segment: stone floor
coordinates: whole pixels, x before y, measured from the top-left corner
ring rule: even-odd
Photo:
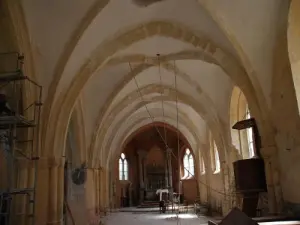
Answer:
[[[199,217],[199,218],[194,214],[182,214],[178,215],[179,219],[177,219],[176,214],[160,214],[156,212],[150,212],[146,213],[142,212],[114,212],[116,213],[112,213],[107,217],[105,219],[105,224],[108,225],[153,225],[157,224],[162,225],[196,225],[207,224],[207,218],[205,217]]]

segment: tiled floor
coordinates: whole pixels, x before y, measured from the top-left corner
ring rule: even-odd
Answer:
[[[115,212],[117,213],[112,213],[107,217],[105,219],[105,224],[108,225],[178,225],[194,225],[207,224],[207,220],[206,217],[202,217],[198,218],[196,215],[192,214],[180,214],[177,220],[176,214],[160,214],[157,212],[141,212],[137,213],[129,212]]]

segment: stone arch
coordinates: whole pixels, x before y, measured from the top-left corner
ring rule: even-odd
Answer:
[[[43,118],[48,118],[50,115],[50,110],[54,101],[55,93],[59,82],[61,78],[68,61],[76,46],[80,40],[82,36],[96,16],[102,11],[109,2],[109,0],[103,0],[101,1],[96,1],[90,8],[82,19],[77,27],[72,34],[68,42],[65,46],[63,51],[59,58],[54,70],[54,75],[49,87],[48,92],[47,98],[44,105],[44,111]],[[47,122],[42,124],[42,133],[46,128]],[[14,14],[17,15],[19,14]]]
[[[132,138],[138,134],[143,132],[144,131],[145,131],[151,127],[151,126],[164,127],[170,130],[171,131],[175,132],[179,132],[179,135],[182,140],[183,140],[184,144],[190,147],[190,145],[188,141],[181,131],[179,130],[175,127],[167,123],[159,122],[155,122],[151,123],[141,127],[133,132],[123,141],[121,149],[123,149],[129,142]]]
[[[166,87],[158,85],[148,85],[146,86],[140,90],[143,96],[144,96],[151,93],[160,93],[165,89],[169,91],[170,92],[170,96],[168,97],[164,97],[165,100],[174,101],[176,101],[176,94],[179,94],[178,95],[178,101],[191,106],[200,116],[210,124],[210,121],[212,121],[209,116],[213,115],[215,114],[211,114],[205,109],[209,109],[210,108],[203,109],[205,108],[197,103],[199,102],[194,99],[194,98],[177,91],[177,93],[176,92],[173,87]],[[139,94],[135,91],[134,91],[122,100],[122,104],[117,105],[114,110],[114,112],[110,113],[111,118],[112,117],[117,113],[121,111],[123,107],[127,107],[126,106],[135,99],[139,99],[140,98]],[[97,143],[103,143],[99,140],[95,139],[96,143],[91,145],[95,147],[93,148],[95,149],[90,149],[94,152],[98,152],[98,148]],[[101,138],[101,135],[106,133],[106,129],[104,128],[107,126],[102,126],[99,135],[98,133],[98,138],[102,139]],[[92,154],[92,158],[97,158],[96,155]],[[109,121],[109,119],[106,120]],[[216,124],[215,127],[217,127]]]
[[[121,150],[125,146],[124,144],[128,139],[129,137],[133,137],[135,133],[141,129],[141,128],[146,127],[152,124],[165,124],[170,128],[177,130],[177,128],[173,125],[171,124],[167,121],[163,121],[163,119],[158,117],[156,121],[152,121],[149,123],[148,123],[144,121],[148,119],[146,117],[142,118],[141,118],[138,120],[133,124],[127,128],[126,132],[122,135],[120,139],[117,143],[118,146],[122,146]],[[111,169],[110,168],[112,165],[111,161],[119,152],[116,150],[115,152],[109,151],[108,153],[107,160],[105,165],[107,169]],[[193,149],[188,140],[187,139],[185,144],[186,144]],[[186,138],[180,130],[179,131],[182,138],[183,136],[185,140]],[[113,141],[114,137],[112,137],[110,143],[107,145],[110,145]],[[125,135],[128,134],[130,135]]]
[[[82,103],[81,99],[79,99],[72,113],[71,120],[70,118],[69,126],[70,126],[72,122],[72,127],[74,131],[74,134],[76,138],[77,146],[79,147],[80,159],[80,163],[87,162],[87,156],[85,151],[84,150],[86,147],[86,142],[85,138],[86,136],[84,126],[85,128],[84,122]]]
[[[190,43],[207,54],[211,54],[213,58],[233,73],[228,73],[237,84],[245,89],[244,93],[251,95],[251,94],[256,93],[246,73],[236,60],[229,54],[225,53],[222,49],[207,40],[208,39],[198,37],[190,30],[184,26],[179,24],[166,21],[152,21],[145,24],[141,24],[121,34],[117,34],[115,39],[105,41],[97,47],[75,77],[72,82],[69,89],[64,93],[62,95],[57,102],[56,106],[52,108],[49,121],[64,121],[68,116],[79,94],[89,78],[93,75],[96,70],[101,69],[111,58],[116,52],[125,48],[137,41],[156,35],[158,35],[170,37]],[[61,123],[59,124],[51,123],[46,131],[47,140],[53,142],[55,146],[62,142],[63,135],[61,134],[66,132],[66,124]],[[257,115],[263,115],[266,111],[260,109],[265,107],[258,104],[258,97],[252,95],[251,100],[254,101],[253,106],[254,110]],[[59,106],[63,104],[66,107],[62,111]],[[241,83],[239,77],[243,77],[245,80]],[[46,153],[52,150],[52,148],[45,151]],[[44,148],[47,149],[47,141]],[[55,133],[54,130],[59,131]]]
[[[115,151],[112,145],[113,141],[116,140],[118,141],[118,136],[117,132],[120,127],[120,125],[115,128],[115,130],[111,133],[116,133],[116,135],[112,136],[110,136],[108,141],[106,142],[108,143],[104,143],[104,149],[108,150],[102,155],[102,159],[106,160],[110,158],[110,155],[114,155],[115,154],[111,151]],[[192,126],[192,122],[185,116],[180,114],[179,114],[181,118],[179,121],[179,125],[184,126],[188,129],[190,133],[197,142],[199,142],[199,139],[196,132],[195,131],[196,128]],[[174,121],[174,127],[176,124],[176,114],[168,114],[163,117],[160,113],[152,113],[151,116],[155,117],[154,121],[160,118],[163,123],[165,119],[166,120],[170,120]],[[125,136],[121,135],[121,138],[119,138],[120,143],[118,142],[117,146],[121,146],[126,139],[126,134],[129,134],[135,131],[130,130],[132,129],[136,126],[138,122],[134,122],[130,127],[127,132],[124,133]],[[148,119],[148,114],[146,117],[141,117],[143,118],[137,121]],[[143,108],[145,104],[141,103],[140,108]],[[128,116],[133,113],[131,113],[131,112],[124,116],[124,118]],[[191,146],[193,150],[195,146]],[[139,113],[143,115],[144,112]],[[191,140],[187,140],[189,144],[189,142]]]
[[[288,29],[287,33],[288,39],[288,48],[289,56],[291,67],[294,84],[298,105],[298,109],[300,113],[300,2],[296,0],[292,0],[290,5],[290,9],[288,19]]]
[[[7,20],[3,20],[3,23],[6,23],[7,29],[0,29],[6,32],[2,37],[6,36],[10,43],[5,46],[10,48],[5,50],[6,51],[1,50],[1,52],[17,52],[24,55],[24,64],[22,69],[25,75],[31,79],[37,82],[39,78],[36,73],[36,69],[33,55],[31,45],[29,34],[21,2],[5,0],[1,2],[0,8],[6,12],[3,15],[7,16]],[[37,88],[34,88],[34,86],[29,84],[29,82],[25,82],[23,87],[27,90],[23,92],[23,100],[24,104],[28,106],[37,100],[37,96],[40,94]],[[40,150],[41,137],[39,132],[39,145],[38,149]],[[33,113],[32,110],[28,110],[28,113]],[[43,122],[43,120],[40,121]]]
[[[94,147],[93,144],[97,138],[102,123],[106,118],[106,114],[108,113],[111,115],[110,111],[106,110],[106,112],[103,110],[108,109],[110,109],[114,99],[117,95],[125,86],[127,84],[136,76],[140,73],[149,68],[154,66],[158,66],[158,62],[149,60],[149,64],[143,63],[145,64],[141,64],[127,74],[123,81],[122,82],[121,81],[119,86],[111,95],[103,108],[100,112],[97,118],[97,123],[95,131],[92,138],[92,142],[91,149],[95,148]],[[204,96],[203,99],[203,104],[205,104],[207,108],[213,108],[213,104],[208,96],[203,92],[201,87],[190,79],[186,74],[179,72],[177,67],[168,63],[164,64],[163,62],[162,67],[172,72],[177,72],[177,76],[181,77],[184,80],[191,85],[196,87],[197,92],[202,95]],[[129,57],[125,57],[121,59],[129,60],[127,59],[129,58],[133,59],[135,57],[127,56]],[[128,95],[128,98],[132,99],[132,95],[130,98]],[[122,61],[117,62],[121,64]],[[210,107],[207,107],[209,103]],[[133,60],[133,62],[137,62],[135,61]],[[138,58],[135,59],[138,60]],[[128,61],[123,61],[126,62]]]
[[[253,89],[253,93],[256,93],[256,100],[259,107],[260,113],[256,112],[256,109],[253,109],[253,115],[256,117],[261,114],[266,121],[265,124],[262,120],[262,126],[268,126],[267,133],[272,129],[268,115],[269,117],[268,111],[266,105],[266,100],[263,94],[262,88],[259,83],[256,72],[253,68],[252,63],[247,55],[244,51],[242,46],[239,42],[234,34],[230,29],[230,28],[222,18],[215,8],[209,5],[209,3],[204,0],[198,0],[199,4],[204,8],[221,30],[230,42],[238,55],[242,65],[249,77],[249,80],[251,80],[251,83],[255,89]],[[240,87],[247,98],[248,99],[249,105],[253,105],[251,98],[250,100],[251,93],[247,93],[245,89],[237,83],[235,84]]]

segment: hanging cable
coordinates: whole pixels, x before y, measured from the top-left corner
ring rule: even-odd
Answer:
[[[180,149],[179,132],[179,120],[178,105],[178,101],[177,84],[177,73],[176,69],[175,60],[174,61],[174,81],[176,96],[176,123],[177,141],[177,154],[178,170],[179,172],[180,164]],[[180,175],[180,171],[178,174],[178,193],[179,199],[178,203],[177,218],[177,225],[181,223],[179,219],[179,215],[180,195]]]
[[[156,130],[163,142],[167,150],[169,147],[166,141],[156,125],[155,125],[154,121],[155,122],[153,117],[150,112],[147,106],[147,104],[144,105],[149,116],[149,117],[153,123]],[[139,87],[137,80],[136,81],[136,77],[134,74],[134,80],[137,88],[137,92],[138,92],[142,101],[144,101],[144,99]],[[129,66],[132,73],[133,71],[133,70],[130,62],[129,61]]]
[[[180,167],[180,144],[179,125],[179,117],[178,102],[178,98],[177,81],[176,64],[174,60],[174,74],[176,98],[175,100],[176,102],[176,116],[177,136],[177,157],[172,151],[174,158],[178,160],[178,170]],[[212,191],[222,195],[225,196],[230,196],[235,197],[235,195],[233,194],[228,194],[215,189],[203,182],[202,183],[199,179],[199,183],[208,188]],[[166,141],[161,133],[157,127],[158,126],[154,126],[157,132],[164,143],[167,150],[169,147]],[[135,76],[134,75],[134,80],[137,88],[137,92],[138,92],[142,101],[144,101],[144,99]],[[179,219],[179,215],[180,211],[179,207],[180,201],[180,197],[179,199],[178,206],[176,214],[177,220],[177,225],[181,223]],[[150,112],[146,104],[145,106],[146,110],[149,116],[153,123],[155,122],[153,117]],[[180,173],[178,173],[178,191],[180,191],[180,182],[181,176],[180,178]],[[130,62],[129,61],[129,66],[132,73],[134,71],[133,70]],[[191,174],[189,170],[187,168],[183,168],[187,170],[189,174]]]
[[[164,136],[166,143],[167,141],[167,134],[165,124],[165,116],[164,107],[163,92],[163,88],[161,92],[161,96],[162,100],[161,98],[162,110],[163,122]],[[157,54],[158,66],[158,70],[160,78],[160,84],[161,88],[163,86],[162,84],[162,80],[161,67],[160,54]]]

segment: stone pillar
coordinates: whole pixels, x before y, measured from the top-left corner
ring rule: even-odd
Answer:
[[[168,148],[166,152],[167,152],[167,158],[168,174],[168,184],[169,194],[169,198],[172,202],[173,200],[173,186],[172,169],[172,149]]]
[[[57,177],[58,181],[57,194],[57,220],[61,222],[57,224],[63,224],[63,212],[65,196],[64,187],[65,183],[64,174],[64,162],[58,165],[57,173],[58,171]]]
[[[168,153],[166,153],[165,168],[165,187],[168,188],[169,188],[169,173],[168,168],[169,170],[168,165]]]
[[[132,189],[133,191],[132,187],[132,183],[130,181],[129,185],[128,190],[129,188],[129,205],[131,208],[132,204]]]
[[[105,169],[103,174],[104,178],[104,185],[103,183],[104,189],[104,200],[105,198],[104,204],[104,208],[107,209],[109,208],[110,204],[110,192],[109,188],[111,187],[111,182],[112,178],[111,180],[109,176],[109,171],[106,169]]]
[[[168,176],[169,188],[172,189],[173,189],[173,185],[172,172],[172,149],[167,149],[167,158],[168,172]]]
[[[100,176],[99,178],[100,170],[98,169],[96,169],[95,174],[95,187],[96,195],[95,193],[96,207],[96,212],[99,213],[100,204],[99,200],[100,200],[99,196],[100,196],[99,180]]]
[[[139,170],[139,175],[140,191],[140,195],[139,193],[140,199],[139,197],[140,204],[144,201],[144,197],[145,185],[144,179],[145,173],[144,175],[145,167],[144,163],[145,155],[145,151],[141,150],[139,150],[138,153]]]
[[[281,212],[283,205],[283,200],[281,186],[280,187],[279,167],[277,153],[277,151],[276,147],[269,147],[267,148],[262,148],[261,151],[264,160],[265,166],[265,172],[267,185],[268,193],[268,197],[269,213],[272,214],[276,214]]]
[[[51,159],[50,163],[49,164],[50,168],[49,169],[49,182],[48,201],[49,205],[48,212],[48,220],[47,224],[56,225],[62,225],[63,223],[63,203],[64,195],[63,197],[64,191],[63,189],[64,185],[63,173],[64,169],[64,159]]]
[[[230,192],[230,181],[229,168],[226,162],[224,161],[222,161],[221,168],[221,174],[224,186],[224,192],[225,194],[224,199],[222,202],[222,211],[223,215],[227,215],[231,208],[232,208],[231,204],[232,198],[233,193]]]
[[[206,196],[207,194],[206,201],[209,206],[211,202],[211,197],[212,195],[211,190],[210,186],[211,188],[211,165],[210,160],[207,160],[205,166],[205,172],[206,170],[205,176],[206,180],[205,180]]]
[[[86,181],[84,185],[85,189],[85,196],[87,215],[87,220],[91,225],[92,221],[95,221],[97,217],[96,212],[96,201],[95,178],[95,169],[91,168],[90,168],[86,170],[87,177]]]
[[[58,185],[57,182],[57,175],[58,173],[57,168],[58,170],[57,165],[53,165],[49,170],[49,187],[48,198],[49,203],[48,218],[48,224],[58,224],[57,217],[57,190]]]
[[[101,169],[100,172],[100,188],[99,186],[100,190],[100,210],[103,211],[104,209],[105,194],[104,191],[104,181],[105,183],[104,176],[104,169]]]

